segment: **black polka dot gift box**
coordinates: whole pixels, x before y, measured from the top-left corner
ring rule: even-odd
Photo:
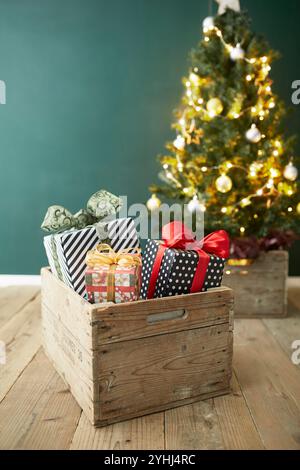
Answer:
[[[196,241],[193,233],[180,222],[173,222],[163,227],[162,234],[162,241],[148,240],[143,255],[142,281],[141,298],[147,299],[188,294],[204,291],[221,285],[225,263],[229,255],[230,241],[227,233],[223,230],[212,233],[200,241]]]

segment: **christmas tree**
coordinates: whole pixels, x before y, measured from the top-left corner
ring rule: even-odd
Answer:
[[[278,57],[265,40],[251,31],[249,16],[244,12],[227,9],[223,15],[206,18],[203,23],[203,37],[197,48],[191,52],[191,66],[188,76],[182,80],[185,88],[180,108],[175,111],[176,120],[173,126],[177,134],[175,140],[165,145],[169,153],[159,157],[163,171],[158,175],[164,184],[151,187],[152,197],[148,202],[148,208],[152,210],[160,206],[159,194],[169,200],[187,204],[191,211],[206,211],[205,223],[207,231],[226,229],[234,240],[254,237],[258,241],[276,232],[285,235],[299,229],[300,209],[297,162],[293,154],[294,137],[285,139],[283,121],[286,111],[284,104],[273,92],[270,75],[272,62]]]

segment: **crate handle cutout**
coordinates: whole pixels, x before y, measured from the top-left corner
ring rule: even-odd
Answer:
[[[184,309],[180,310],[179,310],[167,312],[156,314],[152,314],[147,316],[147,323],[149,324],[153,324],[165,321],[176,320],[183,320],[187,318],[188,314],[188,312]]]

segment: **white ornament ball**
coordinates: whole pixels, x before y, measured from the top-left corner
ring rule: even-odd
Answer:
[[[204,31],[211,30],[213,29],[215,25],[214,24],[214,18],[212,17],[208,17],[206,18],[205,18],[202,24],[203,28]]]
[[[198,212],[205,212],[206,210],[206,209],[203,203],[200,202],[197,196],[196,196],[189,202],[188,207],[189,212],[193,213]]]
[[[238,44],[233,48],[231,49],[230,53],[230,57],[232,61],[236,61],[244,59],[245,55],[245,51],[241,48],[240,44]]]
[[[185,140],[183,136],[179,135],[178,135],[176,139],[175,139],[173,143],[175,148],[178,150],[184,150],[185,146]]]
[[[250,129],[246,132],[246,139],[253,143],[257,143],[261,141],[262,135],[260,131],[256,126],[257,125],[253,124]]]
[[[290,163],[285,167],[284,171],[284,175],[285,179],[286,179],[293,182],[297,180],[298,176],[298,169],[292,164],[294,163]]]
[[[149,199],[147,203],[147,207],[149,211],[153,211],[159,209],[160,205],[161,207],[161,202],[159,198],[155,195],[157,194],[153,194],[151,198]]]
[[[216,187],[218,191],[224,194],[230,192],[233,186],[232,181],[230,177],[226,175],[221,175],[216,181]]]

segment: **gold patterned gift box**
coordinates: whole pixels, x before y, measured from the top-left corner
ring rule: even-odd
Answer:
[[[116,253],[108,244],[100,244],[95,249],[88,252],[86,259],[87,267],[85,275],[87,293],[89,302],[94,303],[110,302],[121,303],[136,301],[140,299],[141,277],[141,259],[140,250],[136,249],[134,253],[129,249]]]

